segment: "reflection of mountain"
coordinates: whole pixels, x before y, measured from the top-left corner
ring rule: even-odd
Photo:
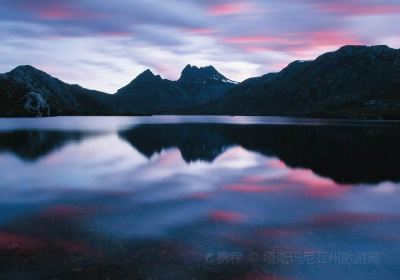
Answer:
[[[35,130],[25,130],[23,131],[1,132],[0,135],[0,151],[10,151],[22,159],[29,161],[34,161],[51,152],[63,146],[71,141],[76,141],[82,139],[84,135],[80,132],[51,131]]]
[[[141,125],[127,131],[120,132],[120,136],[131,144],[139,151],[148,157],[165,149],[175,147],[180,150],[184,159],[188,162],[199,160],[212,161],[231,145],[239,145],[248,150],[254,151],[267,156],[274,156],[278,157],[291,167],[309,168],[318,174],[329,177],[341,183],[379,182],[387,180],[400,181],[400,173],[397,166],[397,162],[400,157],[400,131],[397,127],[369,126],[326,126],[242,125],[220,124],[154,124],[150,125]]]
[[[228,139],[223,131],[220,131],[221,126],[215,125],[194,125],[190,124],[164,125],[155,124],[153,125],[141,125],[130,130],[120,132],[120,136],[137,148],[141,153],[148,157],[160,152],[164,149],[178,147],[185,162],[192,162],[198,160],[208,161],[211,162],[227,148],[232,144],[232,140]]]

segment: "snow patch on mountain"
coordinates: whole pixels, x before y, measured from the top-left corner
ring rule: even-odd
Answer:
[[[39,117],[44,116],[42,115],[50,116],[50,107],[46,100],[41,94],[34,92],[27,92],[29,93],[25,94],[23,98],[24,102],[24,109],[29,112],[35,114]]]
[[[222,79],[222,83],[223,82],[234,84],[239,84],[239,82],[228,79]]]

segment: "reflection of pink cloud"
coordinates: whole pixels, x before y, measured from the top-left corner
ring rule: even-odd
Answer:
[[[210,198],[211,194],[212,193],[202,192],[195,192],[197,193],[190,194],[188,198],[191,199],[200,200],[204,200]]]
[[[278,238],[293,237],[298,235],[304,232],[304,231],[297,229],[287,228],[289,229],[277,229],[274,228],[270,229],[266,229],[262,231],[262,235],[272,238]]]
[[[260,176],[254,175],[250,175],[246,177],[243,180],[244,183],[260,183],[264,181],[265,179],[265,178]]]
[[[69,240],[51,240],[46,239],[46,240],[28,236],[18,233],[12,233],[4,231],[0,231],[0,251],[5,251],[20,252],[29,253],[27,252],[35,253],[41,251],[48,251],[56,249],[68,254],[98,255],[98,252],[90,248],[85,244],[77,241]]]
[[[276,169],[286,169],[287,167],[286,165],[282,160],[278,159],[271,159],[273,160],[268,160],[267,164],[269,168],[270,167]]]
[[[90,247],[83,243],[77,241],[65,240],[56,240],[58,241],[54,241],[54,246],[55,246],[60,249],[65,253],[70,254],[75,254],[88,255],[92,256],[94,255],[98,255],[99,253],[92,249]]]
[[[300,193],[312,198],[330,198],[337,197],[342,195],[348,191],[348,187],[343,185],[338,185],[332,180],[328,178],[324,178],[319,176],[315,174],[310,170],[306,169],[293,169],[287,176],[287,178],[291,183],[304,185],[305,189],[299,189]]]
[[[227,4],[218,4],[213,6],[208,9],[208,13],[211,15],[216,16],[221,16],[230,15],[241,14],[249,11],[250,10],[250,6],[246,3],[231,3]]]
[[[240,234],[237,232],[228,232],[222,236],[224,242],[230,242],[230,243],[244,247],[250,248],[251,247],[259,247],[260,243],[258,242],[260,241],[253,238],[251,238],[251,236]]]
[[[343,187],[331,187],[333,188],[321,189],[322,188],[315,189],[315,188],[307,190],[303,193],[307,196],[311,198],[317,198],[315,199],[321,198],[319,199],[328,198],[332,198],[341,196],[347,189]]]
[[[216,210],[209,213],[209,218],[215,222],[241,222],[245,220],[245,216],[242,214],[237,212],[218,210]]]
[[[334,186],[335,184],[333,180],[326,178],[320,177],[314,174],[311,170],[305,169],[294,169],[289,173],[287,177],[290,181],[295,182],[301,183],[311,187],[323,188],[328,187]]]
[[[270,274],[259,273],[255,272],[251,272],[244,277],[246,278],[240,278],[238,279],[249,280],[290,280],[287,278],[285,278],[278,276]]]
[[[5,250],[10,251],[8,250],[16,251],[14,250],[21,251],[35,251],[39,250],[45,246],[44,242],[35,238],[29,237],[24,235],[11,233],[2,231],[0,231],[0,250]]]
[[[276,190],[275,188],[268,187],[259,185],[249,184],[237,184],[233,185],[228,185],[223,188],[226,190],[244,193],[257,193],[270,192]]]
[[[92,213],[96,210],[92,207],[88,207],[90,206],[81,207],[68,205],[53,205],[55,206],[48,207],[43,213],[44,216],[54,216],[61,217],[65,218],[72,217],[84,214]]]
[[[178,163],[182,161],[182,158],[180,153],[179,150],[174,149],[174,150],[166,152],[167,153],[161,153],[161,154],[157,159],[154,164],[158,166],[164,166],[168,167],[169,166],[173,166]]]
[[[344,15],[353,16],[376,15],[383,14],[387,14],[400,13],[400,6],[395,4],[391,5],[387,5],[381,4],[371,5],[358,3],[352,3],[345,2],[341,3],[325,3],[321,4],[320,9],[325,12],[342,14]]]
[[[344,212],[342,213],[332,213],[324,215],[321,215],[314,217],[311,224],[314,226],[323,227],[327,227],[343,225],[347,225],[347,224],[351,225],[355,223],[363,223],[380,222],[388,219],[392,219],[393,217],[378,214],[362,213]]]

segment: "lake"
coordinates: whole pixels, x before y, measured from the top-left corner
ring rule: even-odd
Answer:
[[[35,119],[0,119],[0,279],[233,279],[242,280],[323,279],[400,279],[400,122],[330,121],[251,117],[66,117]]]

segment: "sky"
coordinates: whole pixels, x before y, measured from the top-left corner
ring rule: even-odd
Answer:
[[[8,72],[16,66],[29,64],[69,83],[76,83],[85,87],[112,93],[129,82],[144,70],[149,69],[165,78],[176,80],[186,64],[201,66],[213,65],[226,76],[237,81],[271,72],[279,71],[292,61],[312,59],[325,52],[335,50],[344,45],[374,45],[383,44],[400,49],[400,0],[101,0],[0,0],[0,73]]]

